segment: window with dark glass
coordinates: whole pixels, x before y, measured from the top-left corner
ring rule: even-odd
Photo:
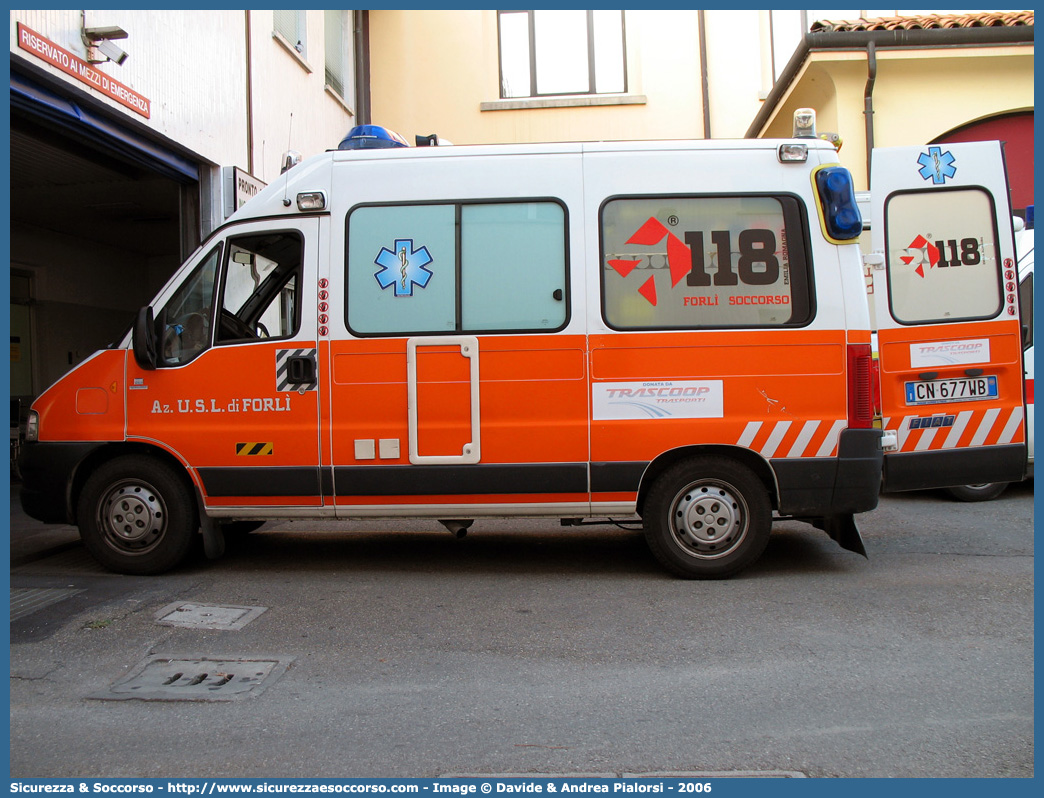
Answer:
[[[889,197],[885,210],[886,266],[888,273],[890,313],[897,322],[908,324],[992,318],[1001,312],[1004,303],[1002,272],[995,229],[992,199],[986,191],[973,188],[899,193]]]
[[[601,263],[603,306],[606,322],[615,329],[679,329],[798,326],[812,319],[810,263],[806,249],[805,221],[798,200],[785,196],[624,197],[607,201],[601,212]]]

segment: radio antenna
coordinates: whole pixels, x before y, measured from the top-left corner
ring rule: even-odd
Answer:
[[[287,193],[288,191],[289,170],[292,165],[291,161],[292,125],[292,113],[291,111],[288,129],[288,142],[287,153],[283,167],[283,171],[286,176],[284,183],[284,194],[283,205],[288,208],[291,204]]]

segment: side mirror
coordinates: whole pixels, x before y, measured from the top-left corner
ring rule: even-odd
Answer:
[[[157,367],[157,339],[152,306],[145,306],[140,309],[136,318],[132,334],[132,340],[133,350],[136,362],[142,369],[153,370]]]

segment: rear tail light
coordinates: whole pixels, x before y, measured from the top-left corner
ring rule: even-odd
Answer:
[[[871,344],[850,344],[847,348],[848,404],[848,428],[863,429],[872,428],[874,419],[874,368]]]

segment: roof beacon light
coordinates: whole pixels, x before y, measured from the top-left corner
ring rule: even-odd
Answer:
[[[386,128],[375,125],[360,125],[352,128],[338,146],[337,150],[378,149],[404,147],[410,146],[402,136]]]
[[[862,231],[862,218],[856,200],[852,176],[846,168],[839,166],[826,166],[815,171],[815,181],[821,208],[823,222],[828,236],[836,241],[850,241],[858,238]]]
[[[793,138],[816,138],[816,113],[814,109],[810,108],[799,108],[794,112],[793,123]]]

